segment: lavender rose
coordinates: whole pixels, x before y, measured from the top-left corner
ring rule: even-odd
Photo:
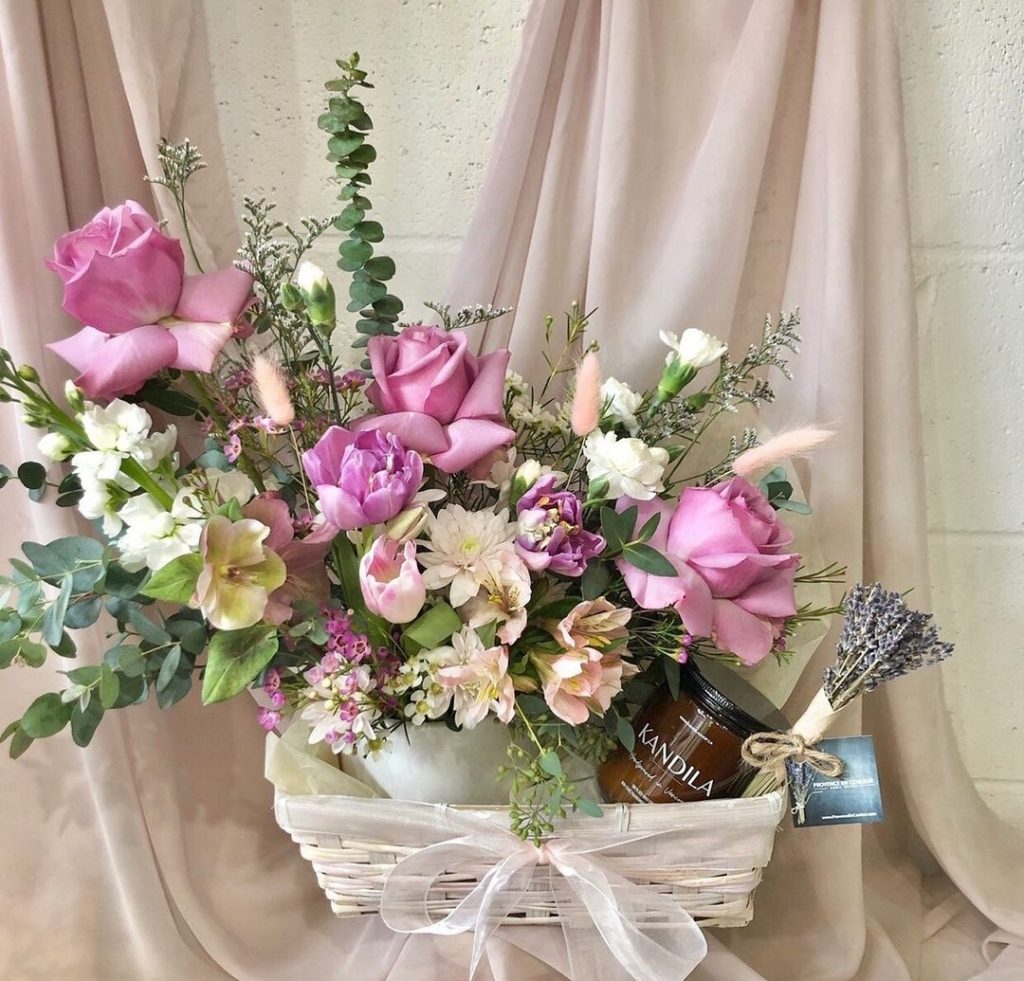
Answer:
[[[419,489],[423,478],[423,464],[419,453],[406,449],[396,436],[378,431],[354,432],[332,425],[312,449],[302,455],[303,466],[319,497],[325,519],[338,529],[349,530],[388,521],[407,507]]]
[[[376,336],[369,341],[368,350],[374,380],[365,393],[379,414],[358,419],[352,426],[357,430],[377,429],[397,435],[406,446],[430,457],[430,462],[446,473],[467,469],[499,447],[510,445],[516,436],[506,423],[503,406],[505,373],[509,358],[508,350],[500,350],[479,358],[469,351],[466,335],[433,326],[410,325],[396,336]]]
[[[165,368],[209,372],[216,356],[234,332],[234,324],[251,298],[252,277],[233,266],[198,276],[185,276],[182,244],[162,232],[157,222],[138,204],[130,200],[115,208],[103,208],[86,226],[63,235],[55,242],[53,259],[46,263],[64,282],[63,310],[86,326],[71,337],[48,346],[81,373],[75,383],[93,398],[110,398],[137,390],[148,377]]]
[[[517,552],[528,566],[535,571],[545,570],[570,577],[578,577],[582,575],[589,560],[604,549],[606,541],[600,536],[582,528],[582,504],[578,496],[571,492],[554,490],[558,478],[551,473],[540,478],[517,502],[518,523]]]

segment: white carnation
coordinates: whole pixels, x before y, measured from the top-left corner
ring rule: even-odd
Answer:
[[[636,500],[649,500],[663,489],[662,479],[669,457],[667,450],[660,447],[651,447],[636,438],[618,438],[614,433],[594,432],[584,442],[583,453],[587,461],[587,472],[591,482],[607,481],[608,486],[607,497],[611,499],[627,496]]]
[[[609,377],[602,384],[600,392],[605,413],[616,423],[623,424],[630,434],[635,436],[639,429],[639,425],[636,414],[642,402],[642,397],[627,385],[613,377]]]
[[[673,357],[677,357],[680,363],[698,370],[720,359],[727,352],[727,345],[720,339],[695,328],[687,328],[681,337],[672,332],[660,331],[660,339],[671,349],[666,358],[666,363],[670,363]]]

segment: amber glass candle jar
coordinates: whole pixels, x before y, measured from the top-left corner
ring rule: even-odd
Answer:
[[[667,686],[653,695],[634,719],[635,746],[631,752],[619,746],[598,770],[598,782],[605,801],[628,803],[668,803],[738,796],[755,773],[741,758],[741,748],[746,737],[757,732],[786,730],[790,726],[776,707],[734,670],[705,658],[699,668],[692,660],[682,667],[679,698],[673,698]]]

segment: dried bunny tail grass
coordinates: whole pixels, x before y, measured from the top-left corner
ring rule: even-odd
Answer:
[[[761,445],[744,451],[732,463],[732,471],[739,476],[749,478],[760,472],[768,470],[790,458],[805,454],[831,439],[834,434],[831,430],[812,427],[803,427],[782,432]]]
[[[289,427],[295,418],[295,410],[289,394],[286,378],[280,365],[260,353],[253,359],[252,370],[253,381],[260,401],[267,414],[277,426]]]
[[[592,351],[586,354],[577,371],[575,387],[571,410],[571,426],[574,433],[581,437],[586,436],[598,427],[601,411],[601,386],[602,382],[600,363],[596,354]]]

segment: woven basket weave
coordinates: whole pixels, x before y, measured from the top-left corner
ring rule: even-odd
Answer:
[[[553,838],[599,836],[613,843],[601,846],[601,857],[615,872],[632,882],[671,897],[702,927],[736,927],[748,923],[753,916],[752,895],[770,858],[776,831],[786,807],[782,791],[761,797],[680,804],[605,806],[603,817],[572,816],[560,824]],[[302,856],[310,862],[336,916],[347,917],[377,914],[386,877],[399,861],[418,849],[462,835],[461,816],[507,829],[508,808],[419,805],[382,799],[369,802],[341,796],[319,795],[292,796],[277,792],[274,809],[278,823],[300,846]],[[566,909],[557,905],[547,869],[539,866],[532,875],[530,886],[506,924],[560,923]],[[483,857],[478,864],[443,873],[429,888],[430,914],[439,919],[454,909],[490,868]],[[433,826],[418,829],[413,842],[402,816],[418,806],[433,817]],[[372,807],[373,823],[366,822],[367,807]],[[618,834],[625,840],[620,845],[613,842]]]

